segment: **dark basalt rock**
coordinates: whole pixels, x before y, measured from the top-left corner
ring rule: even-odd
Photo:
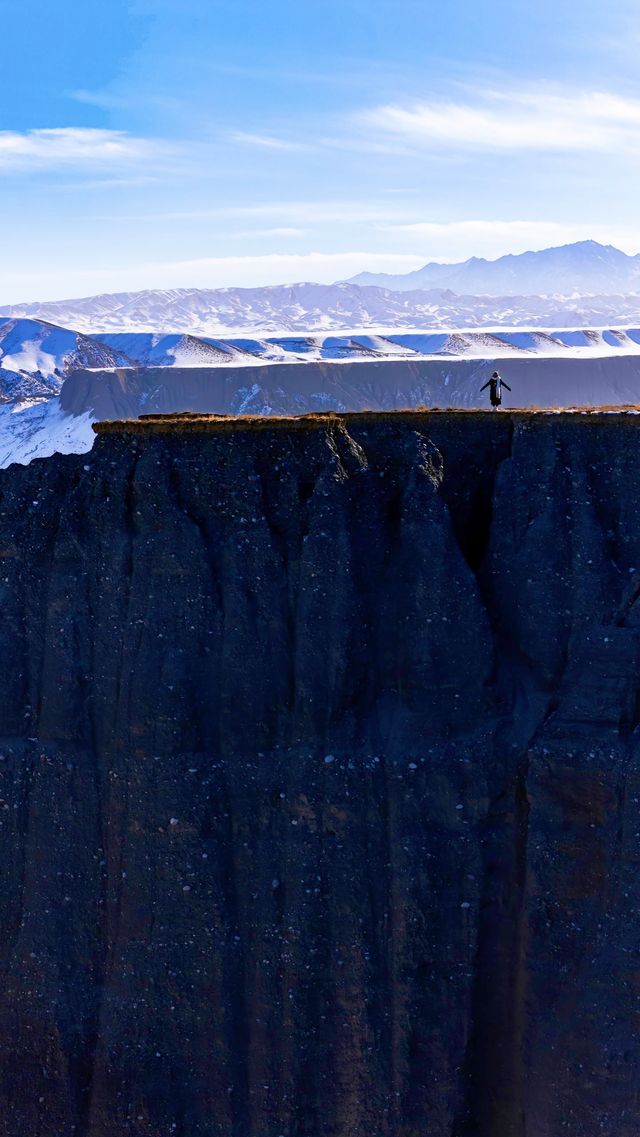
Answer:
[[[638,740],[640,673],[640,426],[632,416],[404,415],[317,420],[302,426],[101,434],[91,455],[50,458],[0,473],[0,876],[0,1114],[11,1137],[160,1137],[558,1137],[636,1137],[640,1123],[640,769]]]

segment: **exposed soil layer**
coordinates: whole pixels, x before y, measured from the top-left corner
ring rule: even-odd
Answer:
[[[525,421],[530,425],[535,421],[545,422],[549,415],[562,416],[569,421],[577,415],[586,416],[592,421],[602,422],[604,417],[612,414],[626,417],[640,415],[640,404],[627,404],[618,406],[585,406],[567,407],[562,409],[533,407],[499,411],[460,407],[417,407],[390,411],[366,410],[352,412],[322,411],[292,416],[282,415],[269,416],[245,414],[240,415],[191,412],[147,413],[132,419],[105,420],[94,423],[92,428],[96,434],[135,434],[273,430],[297,430],[324,429],[341,426],[350,429],[365,425],[401,424],[428,431],[432,416],[451,417],[453,423],[461,415],[481,422],[498,413],[501,419],[507,418],[512,424]]]

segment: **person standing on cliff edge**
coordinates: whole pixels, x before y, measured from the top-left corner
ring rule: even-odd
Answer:
[[[502,379],[499,373],[495,371],[489,380],[481,387],[481,392],[490,387],[490,401],[493,408],[496,409],[502,404],[502,386],[511,392],[511,387]]]

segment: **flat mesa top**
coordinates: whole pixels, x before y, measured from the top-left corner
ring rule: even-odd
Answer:
[[[584,418],[588,420],[616,417],[628,420],[634,416],[640,416],[640,405],[621,405],[550,408],[520,408],[495,411],[489,408],[452,408],[422,407],[393,410],[341,412],[335,411],[316,412],[294,416],[223,415],[192,412],[161,414],[147,414],[135,419],[109,420],[93,423],[93,429],[96,434],[196,433],[270,429],[311,429],[350,423],[377,423],[406,421],[423,423],[432,416],[443,416],[486,419],[535,420],[546,420],[550,417],[571,419]]]

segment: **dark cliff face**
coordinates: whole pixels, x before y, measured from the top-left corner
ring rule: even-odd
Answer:
[[[0,695],[0,1106],[7,1132],[18,1137],[177,1135],[181,1137],[580,1137],[637,1137],[640,1063],[640,770],[638,738],[640,674],[640,429],[635,418],[409,414],[195,433],[103,434],[90,455],[50,459],[0,474],[0,656],[4,664]]]

